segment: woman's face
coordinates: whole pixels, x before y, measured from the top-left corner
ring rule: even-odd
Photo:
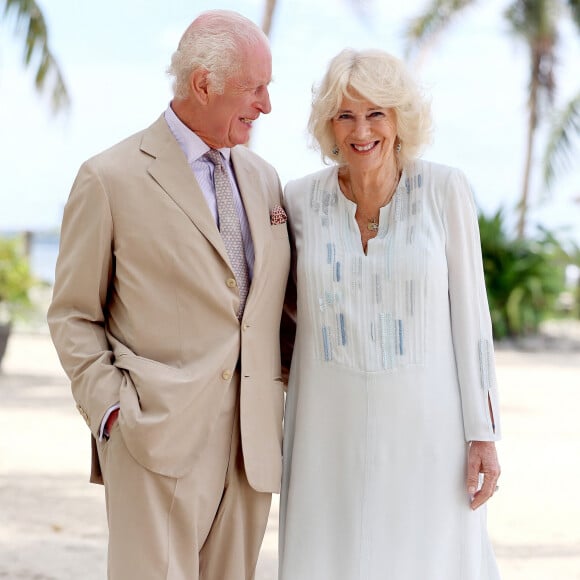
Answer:
[[[346,163],[355,170],[366,171],[376,169],[394,161],[394,146],[397,134],[396,115],[394,109],[381,108],[365,100],[354,100],[344,97],[337,113],[332,119],[332,125],[336,142]]]

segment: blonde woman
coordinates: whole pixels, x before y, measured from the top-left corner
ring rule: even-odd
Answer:
[[[476,211],[468,182],[462,171],[418,159],[419,152],[430,139],[430,107],[400,61],[378,50],[359,52],[348,49],[335,56],[314,96],[309,128],[329,167],[286,185],[285,202],[296,250],[297,328],[285,413],[284,470],[280,520],[280,580],[498,580],[499,576],[486,528],[485,502],[494,494],[500,470],[494,443],[500,436],[491,326],[485,290]]]

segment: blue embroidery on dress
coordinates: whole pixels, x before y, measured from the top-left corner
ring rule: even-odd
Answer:
[[[380,275],[376,274],[375,277],[375,300],[377,304],[381,304],[382,302],[382,281]]]
[[[406,312],[412,317],[415,311],[415,285],[414,280],[407,280],[405,285],[406,289],[405,288],[406,306]]]
[[[318,308],[310,312],[321,332],[317,347],[318,357],[325,361],[367,371],[393,371],[411,365],[424,364],[425,277],[427,273],[426,250],[423,245],[425,233],[420,196],[416,190],[422,186],[422,175],[406,175],[397,190],[390,206],[381,211],[381,226],[374,244],[369,245],[369,254],[365,257],[360,250],[360,233],[354,219],[354,207],[340,194],[337,184],[334,190],[328,191],[329,182],[324,178],[314,180],[309,201],[310,210],[318,219],[305,219],[306,230],[301,260],[308,264],[306,275],[307,283],[318,295]]]
[[[327,263],[330,264],[333,262],[334,256],[334,244],[330,243],[327,243]]]
[[[403,356],[404,352],[403,329],[403,321],[401,320],[397,320],[398,334],[398,354]]]
[[[392,344],[393,333],[392,332],[392,318],[391,314],[381,313],[379,315],[380,337],[380,344],[382,356],[382,367],[385,369],[389,369],[393,368],[394,360]]]
[[[322,329],[322,333],[324,349],[324,357],[326,361],[332,360],[332,354],[329,336],[329,332],[327,327],[323,325]]]
[[[339,317],[339,325],[340,329],[341,343],[342,345],[346,345],[346,336],[345,321],[344,314],[340,312]]]
[[[486,392],[492,388],[491,379],[492,374],[490,370],[493,364],[492,359],[492,347],[488,339],[480,339],[479,344],[479,354],[480,376],[481,387]]]

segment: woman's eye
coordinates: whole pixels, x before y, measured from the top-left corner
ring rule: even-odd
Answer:
[[[379,111],[375,111],[371,113],[370,113],[369,117],[372,118],[380,118],[384,116],[383,112]]]

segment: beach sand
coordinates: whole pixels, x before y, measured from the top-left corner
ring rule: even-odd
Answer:
[[[11,337],[0,378],[0,578],[15,580],[104,580],[106,576],[106,523],[103,488],[88,483],[89,463],[89,433],[73,402],[68,383],[46,332],[18,332]],[[558,350],[553,344],[533,343],[528,352],[502,347],[497,352],[498,376],[501,397],[503,440],[497,445],[503,472],[499,490],[489,504],[488,527],[504,580],[580,580],[580,350],[569,340]],[[255,580],[276,580],[277,501],[275,497]]]

